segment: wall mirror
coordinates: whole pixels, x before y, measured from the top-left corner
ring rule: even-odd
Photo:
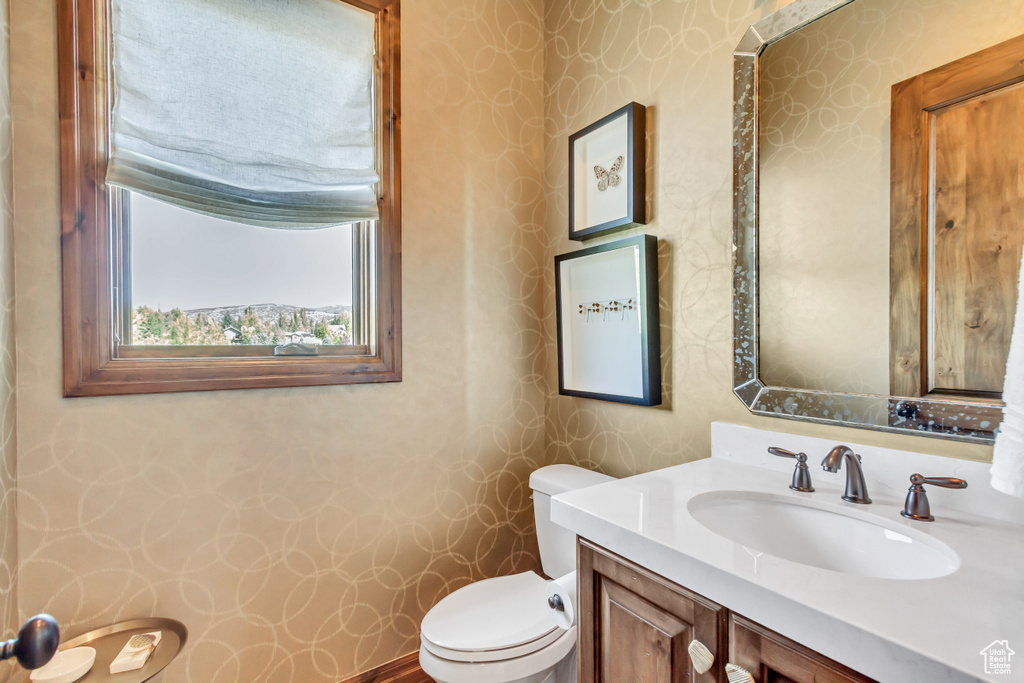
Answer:
[[[797,0],[751,26],[734,52],[734,391],[753,413],[988,443],[1001,418],[1003,372],[1014,317],[1024,221],[1024,7],[1017,0]]]

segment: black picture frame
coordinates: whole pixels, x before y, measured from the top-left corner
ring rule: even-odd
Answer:
[[[646,224],[646,108],[634,101],[569,136],[569,181],[569,239],[580,241]],[[595,166],[608,172],[618,155],[614,151],[606,154],[590,153],[595,142],[602,148],[619,147],[625,167],[619,176],[624,176],[619,184],[596,190],[599,179]]]
[[[556,314],[559,394],[564,395],[645,406],[660,405],[662,400],[661,377],[657,237],[649,235],[640,235],[560,255],[555,257]],[[633,309],[626,308],[628,300],[635,297],[636,304]]]

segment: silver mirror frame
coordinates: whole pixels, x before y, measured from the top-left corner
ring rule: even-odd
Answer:
[[[797,0],[752,25],[734,50],[734,209],[733,279],[734,353],[733,368],[734,392],[753,414],[900,433],[943,438],[990,445],[1002,416],[1002,402],[938,397],[914,398],[808,390],[765,385],[759,378],[758,299],[758,224],[759,220],[758,145],[758,80],[759,58],[766,46],[855,0]],[[917,414],[929,415],[927,420],[916,419]]]

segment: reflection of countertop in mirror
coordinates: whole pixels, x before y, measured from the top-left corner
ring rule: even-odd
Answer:
[[[988,485],[988,464],[851,445],[862,457],[873,504],[865,506],[841,501],[846,472],[827,474],[816,465],[832,442],[716,423],[713,427],[713,457],[556,496],[552,505],[553,520],[582,536],[720,604],[879,681],[921,682],[986,680],[980,651],[995,640],[1008,640],[1010,647],[1024,648],[1024,579],[1024,501],[995,492]],[[944,577],[916,580],[872,578],[811,567],[752,550],[713,532],[694,519],[687,506],[691,498],[712,491],[765,493],[870,520],[918,539],[946,544],[959,556],[959,568]],[[911,473],[933,476],[959,476],[969,481],[968,489],[954,492],[927,486],[936,522],[914,522],[900,517]],[[765,454],[767,444],[807,452],[816,492],[798,493],[788,489],[794,461]],[[1011,675],[992,677],[999,680],[1024,680],[1024,659]]]

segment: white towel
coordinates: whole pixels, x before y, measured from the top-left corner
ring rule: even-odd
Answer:
[[[1007,494],[1024,497],[1024,260],[1022,260],[1018,281],[1018,298],[1012,335],[1007,361],[1003,392],[1004,407],[1003,418],[995,442],[991,480],[992,487]]]

